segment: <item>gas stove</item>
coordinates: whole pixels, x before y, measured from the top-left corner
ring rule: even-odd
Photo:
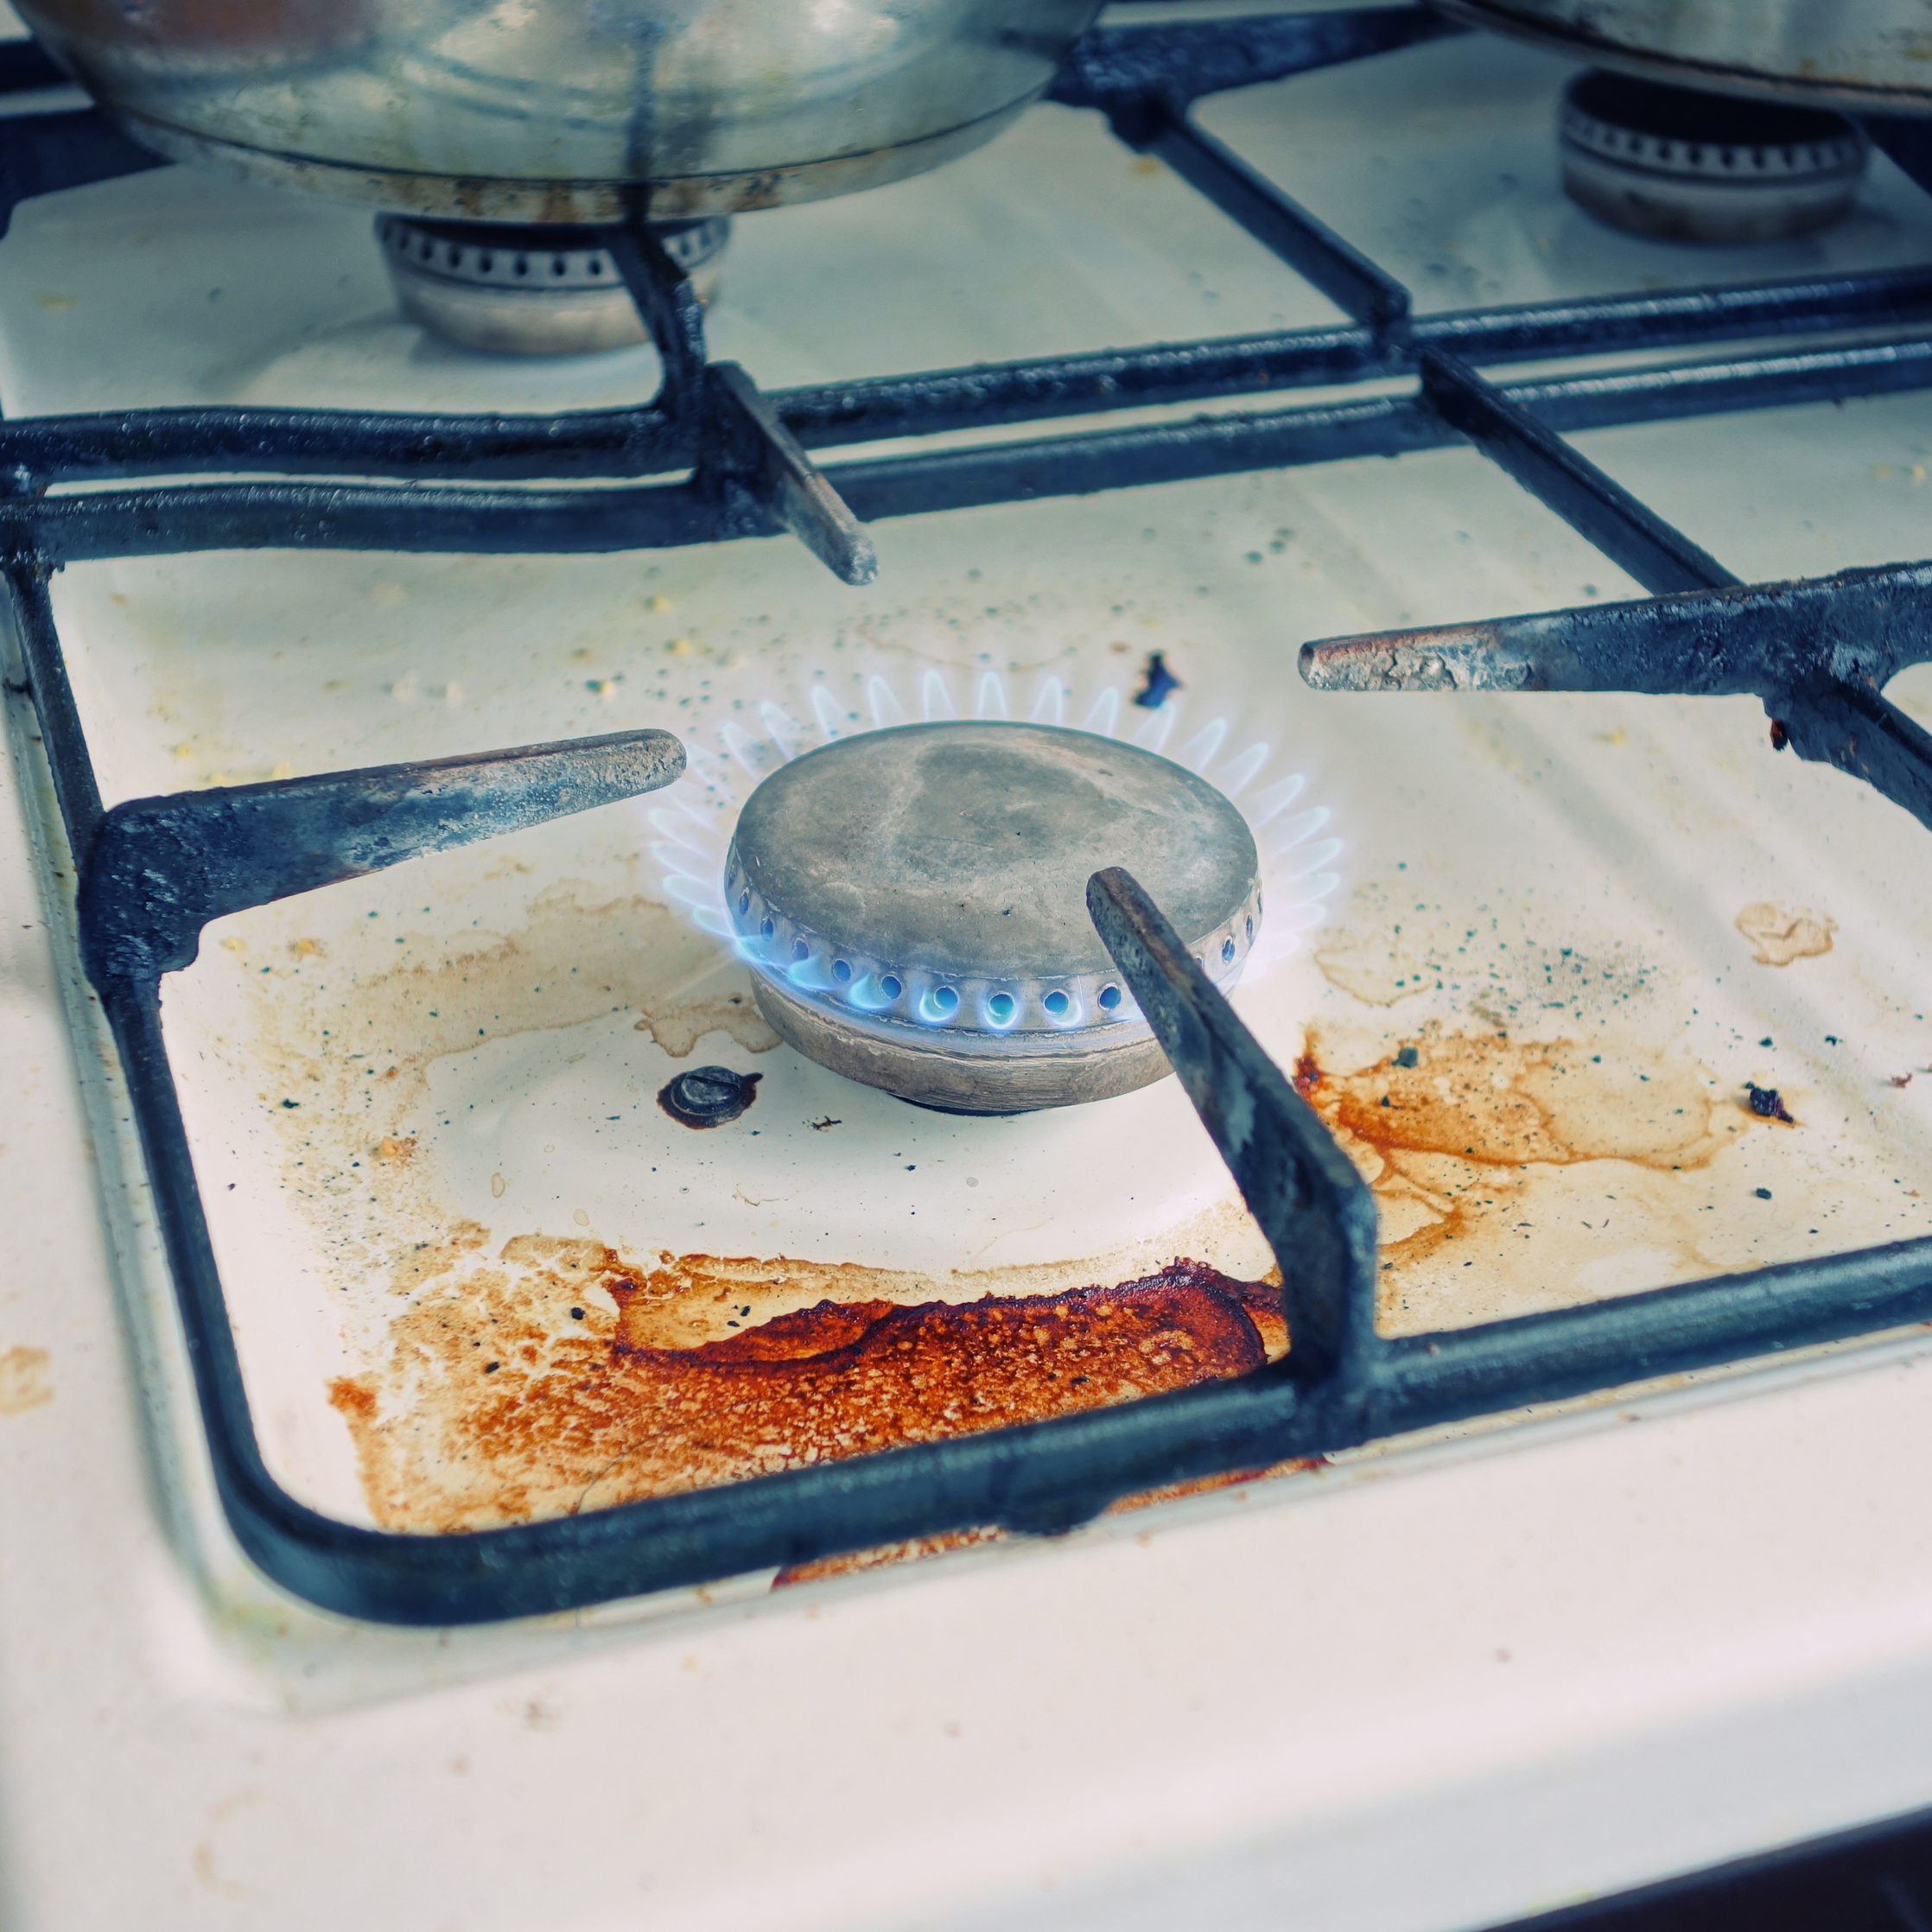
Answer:
[[[1110,16],[1028,117],[979,156],[869,195],[740,219],[709,314],[661,235],[598,232],[652,340],[554,361],[451,348],[399,316],[367,214],[154,167],[86,110],[22,92],[0,128],[16,200],[0,262],[0,393],[9,406],[15,894],[41,893],[53,972],[20,918],[19,1291],[0,1341],[0,1424],[14,1442],[5,1819],[22,1924],[103,1917],[594,1924],[651,1912],[695,1922],[1170,1922],[1471,1926],[1925,1803],[1922,1511],[1912,1478],[1932,1297],[1922,743],[1932,676],[1912,663],[1927,465],[1932,208],[1891,126],[1847,216],[1807,234],[1721,248],[1613,231],[1565,199],[1554,129],[1573,67],[1402,6],[1237,22],[1198,7]],[[842,868],[747,856],[739,835],[813,775],[963,743],[1083,748],[1223,815],[1229,867],[1196,906],[1157,839],[1034,836],[1065,798],[1033,766],[1029,853],[1086,922],[1050,956],[963,925],[944,972],[836,902]],[[984,1068],[1088,1064],[1103,1084],[988,1114]],[[105,1794],[131,1823],[112,1872],[64,1857]]]

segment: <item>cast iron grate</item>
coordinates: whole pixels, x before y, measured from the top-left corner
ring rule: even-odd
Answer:
[[[1166,1396],[552,1521],[451,1537],[386,1535],[323,1517],[276,1485],[258,1448],[161,1026],[160,976],[190,963],[207,920],[439,848],[651,790],[683,768],[677,740],[651,732],[103,806],[54,623],[48,577],[67,562],[231,548],[309,547],[469,552],[632,550],[791,531],[848,582],[872,575],[871,519],[1472,442],[1651,590],[1656,601],[1304,647],[1303,674],[1331,687],[1757,692],[1772,713],[1775,740],[1856,772],[1932,826],[1932,740],[1882,698],[1932,602],[1932,562],[1748,588],[1564,443],[1563,430],[1932,387],[1932,267],[1413,317],[1408,291],[1190,119],[1195,99],[1460,31],[1424,6],[1399,6],[1094,30],[1071,55],[1049,98],[1103,112],[1119,139],[1161,158],[1352,318],[1346,325],[763,393],[740,368],[708,361],[696,296],[642,221],[603,232],[663,355],[663,389],[647,405],[550,417],[404,416],[247,409],[163,410],[0,423],[0,573],[77,865],[81,955],[118,1041],[186,1333],[218,1489],[238,1543],[273,1580],[327,1608],[376,1620],[441,1624],[544,1612],[961,1528],[1057,1530],[1158,1484],[1331,1451],[1406,1430],[1932,1318],[1932,1240],[1903,1242],[1454,1331],[1384,1341],[1373,1331],[1376,1214],[1365,1185],[1125,872],[1096,874],[1089,908],[1281,1262],[1293,1351],[1275,1368]],[[0,224],[23,199],[162,164],[89,110],[0,118]],[[1266,391],[1268,408],[815,466],[811,450]],[[1711,357],[1501,384],[1481,368],[1701,345]],[[1282,408],[1281,391],[1417,375],[1414,393]],[[1920,182],[1932,185],[1932,144],[1914,124],[1869,130]],[[35,48],[0,47],[0,92],[59,82]],[[115,489],[132,479],[226,474],[235,480]]]

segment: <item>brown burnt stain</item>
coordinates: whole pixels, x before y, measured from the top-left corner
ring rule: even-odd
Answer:
[[[686,1294],[732,1271],[782,1272],[788,1263],[686,1257],[676,1266],[641,1271],[607,1248],[548,1297],[528,1293],[529,1275],[437,1270],[392,1325],[386,1369],[333,1382],[329,1397],[353,1437],[370,1507],[386,1528],[450,1532],[595,1508],[1115,1403],[1250,1372],[1269,1359],[1268,1330],[1281,1328],[1276,1292],[1184,1259],[1138,1281],[1045,1295],[989,1295],[968,1302],[826,1299],[694,1347],[662,1346],[665,1277],[681,1276]]]
[[[687,1350],[823,1302],[885,1302],[898,1306],[1000,1298],[1049,1298],[1084,1284],[1063,1264],[1014,1265],[943,1274],[780,1257],[725,1257],[661,1251],[653,1260],[639,1261],[594,1238],[533,1234],[512,1236],[490,1257],[488,1231],[473,1223],[461,1223],[442,1241],[414,1244],[390,1277],[396,1295],[413,1299],[432,1287],[465,1308],[597,1303],[614,1318],[618,1304],[608,1284],[613,1278],[639,1284],[626,1306],[626,1333],[634,1344]],[[1244,1305],[1271,1361],[1287,1351],[1287,1332],[1281,1310],[1279,1270],[1270,1268],[1256,1281],[1238,1283]],[[1223,1217],[1212,1215],[1190,1226],[1192,1236],[1211,1238],[1219,1232]]]
[[[1737,931],[1753,945],[1753,957],[1760,963],[1783,968],[1798,958],[1824,955],[1831,950],[1836,923],[1824,914],[1767,902],[1756,902],[1743,908],[1733,921]]]
[[[640,1014],[658,1048],[689,1051],[728,1032],[741,1047],[769,1039],[740,967],[715,965],[709,942],[666,906],[569,881],[548,887],[503,933],[411,942],[404,964],[384,962],[371,934],[346,923],[326,952],[245,980],[260,1004],[248,1065],[287,1153],[282,1178],[340,1283],[347,1363],[326,1373],[373,1520],[395,1529],[448,1532],[556,1515],[789,1462],[773,1442],[734,1430],[753,1412],[732,1409],[694,1446],[704,1417],[677,1409],[699,1389],[772,1387],[839,1372],[883,1390],[893,1361],[944,1353],[962,1388],[982,1374],[991,1412],[963,1408],[960,1427],[991,1426],[1029,1413],[1029,1327],[962,1317],[976,1356],[942,1312],[892,1327],[891,1310],[938,1305],[1033,1311],[1065,1307],[1071,1351],[1095,1355],[1052,1380],[1040,1370],[1038,1413],[1181,1384],[1282,1353],[1278,1285],[1264,1276],[1266,1249],[1239,1203],[1218,1202],[1159,1236],[1101,1255],[929,1270],[635,1250],[466,1219],[445,1196],[435,1143],[401,1160],[371,1151],[420,1131],[432,1065],[485,1038],[611,1021],[627,1029]],[[1094,1316],[1089,1283],[1147,1283],[1176,1255],[1201,1255],[1223,1271],[1214,1291],[1189,1288],[1191,1346],[1160,1363],[1115,1360],[1147,1311],[1132,1300],[1107,1319]],[[853,1365],[721,1359],[702,1351],[823,1304],[867,1305]],[[248,961],[289,956],[250,914]],[[493,1181],[488,1199],[513,1202],[519,1176]],[[1242,1339],[1231,1362],[1211,1315]],[[877,1425],[887,1441],[918,1419]],[[273,1103],[298,1094],[304,1104],[284,1113]]]
[[[1613,1224],[1632,1242],[1652,1240],[1685,1174],[1705,1166],[1751,1127],[1751,1109],[1720,1096],[1712,1077],[1694,1062],[1600,1042],[1516,1040],[1504,1033],[1457,1033],[1432,1024],[1370,1065],[1348,1071],[1322,1065],[1322,1041],[1312,1033],[1295,1069],[1295,1086],[1331,1129],[1376,1192],[1382,1225],[1379,1318],[1393,1330],[1490,1319],[1482,1296],[1529,1258],[1539,1234],[1574,1240],[1580,1229],[1583,1253],[1605,1254]],[[1509,1283],[1510,1308],[1567,1299],[1548,1281],[1527,1293]],[[1681,1255],[1683,1273],[1713,1272],[1693,1250]],[[1489,1271],[1478,1284],[1445,1274],[1467,1266]]]

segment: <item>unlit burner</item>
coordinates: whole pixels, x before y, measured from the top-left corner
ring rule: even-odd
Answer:
[[[447,342],[487,353],[537,355],[578,354],[632,346],[646,340],[645,327],[597,229],[557,226],[521,226],[413,219],[388,213],[377,217],[376,232],[403,315]],[[708,302],[717,294],[731,223],[728,216],[652,225],[652,232]]]
[[[810,753],[764,780],[744,806],[728,858],[724,889],[765,1017],[792,1046],[836,1071],[925,1105],[970,1113],[1008,1113],[1111,1097],[1162,1077],[1168,1064],[1092,925],[1084,898],[1090,874],[1111,864],[1128,867],[1184,936],[1211,978],[1225,988],[1238,976],[1260,925],[1262,904],[1255,842],[1242,814],[1215,788],[1165,758],[1088,733],[1005,722],[943,722],[862,734]]]
[[[1627,230],[1675,238],[1719,243],[1762,241],[1809,232],[1834,220],[1847,210],[1867,163],[1870,147],[1862,131],[1843,116],[1821,110],[1694,91],[1605,71],[1589,71],[1568,84],[1559,118],[1565,188],[1578,203],[1605,220]]]

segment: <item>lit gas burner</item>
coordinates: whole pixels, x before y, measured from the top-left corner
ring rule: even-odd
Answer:
[[[579,354],[631,346],[646,340],[644,324],[597,228],[416,220],[387,213],[376,219],[376,232],[403,314],[442,340],[486,353],[536,355]],[[657,239],[691,278],[702,300],[709,302],[716,295],[732,223],[728,216],[652,225]]]
[[[769,1023],[798,1050],[839,1072],[927,1106],[974,1113],[1007,1113],[1112,1097],[1160,1078],[1168,1065],[1090,921],[1084,898],[1090,875],[1107,865],[1127,865],[1186,938],[1211,978],[1225,988],[1241,973],[1262,913],[1256,845],[1243,817],[1217,789],[1162,757],[1084,732],[1008,722],[946,722],[873,732],[833,743],[791,763],[758,786],[742,811],[726,863],[726,899],[742,946],[757,967],[755,996]]]
[[[1565,186],[1573,199],[1604,220],[1627,230],[1681,239],[1722,243],[1761,241],[1809,232],[1833,221],[1847,209],[1868,162],[1868,143],[1852,121],[1826,110],[1693,91],[1606,71],[1590,71],[1569,83],[1559,121]]]

